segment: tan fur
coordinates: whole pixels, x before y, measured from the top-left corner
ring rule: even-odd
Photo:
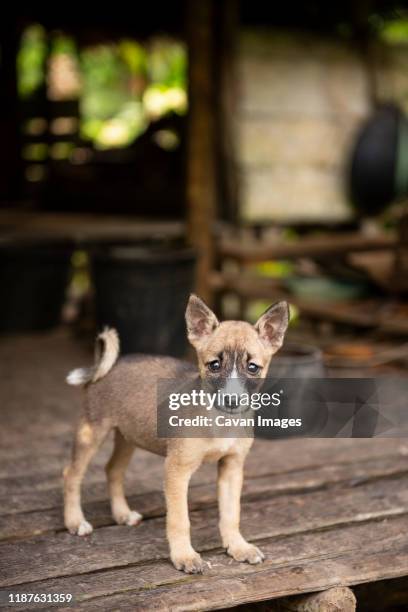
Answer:
[[[265,372],[269,365],[272,354],[268,347],[261,342],[258,334],[253,326],[247,323],[238,321],[227,321],[219,324],[211,336],[195,344],[199,360],[200,373],[204,375],[206,366],[205,364],[217,358],[218,355],[225,350],[229,350],[233,352],[246,352],[250,354],[252,360],[262,366],[259,377],[265,376]]]
[[[91,426],[87,423],[85,423],[79,428],[78,433],[78,438],[81,445],[86,445],[91,443],[92,442],[93,432]]]
[[[190,478],[203,461],[218,461],[218,491],[220,520],[219,525],[223,545],[235,560],[258,564],[264,558],[258,548],[245,541],[239,531],[240,505],[244,460],[253,442],[252,438],[195,439],[177,438],[165,440],[157,438],[156,384],[159,379],[195,380],[196,368],[189,364],[171,357],[133,356],[116,361],[119,344],[115,330],[104,330],[103,335],[103,352],[97,355],[92,378],[85,381],[84,413],[75,437],[72,461],[64,471],[64,514],[66,527],[72,534],[85,535],[92,531],[92,527],[86,520],[81,509],[80,486],[90,461],[111,429],[115,429],[115,448],[106,469],[113,517],[118,524],[137,525],[143,517],[129,508],[125,497],[123,484],[125,471],[136,446],[165,456],[165,493],[167,509],[167,536],[169,543],[171,560],[176,568],[191,573],[202,572],[204,562],[191,545],[187,497]],[[198,297],[191,295],[187,308],[186,319],[189,339],[197,351],[198,363],[202,384],[212,378],[207,365],[223,353],[225,367],[233,361],[234,367],[244,371],[248,361],[254,362],[261,368],[256,377],[265,376],[272,356],[281,345],[288,322],[287,304],[281,303],[272,307],[260,318],[255,327],[247,323],[232,321],[220,323],[210,309]]]

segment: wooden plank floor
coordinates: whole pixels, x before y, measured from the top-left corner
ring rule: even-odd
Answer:
[[[92,535],[83,539],[65,533],[62,520],[61,471],[69,456],[72,429],[79,410],[80,393],[64,384],[64,376],[70,368],[89,362],[91,356],[76,342],[61,332],[48,336],[3,339],[0,346],[1,429],[0,450],[0,588],[7,592],[73,593],[78,610],[208,610],[325,589],[337,585],[350,585],[408,575],[408,439],[256,441],[247,463],[242,509],[242,531],[247,538],[261,546],[267,557],[261,566],[238,565],[222,552],[217,527],[214,466],[205,466],[193,478],[190,499],[193,542],[209,565],[202,576],[188,576],[175,570],[169,563],[164,526],[164,502],[162,492],[162,459],[141,450],[134,453],[127,485],[131,506],[145,514],[144,522],[136,528],[114,525],[110,516],[103,468],[109,456],[111,441],[107,443],[91,466],[84,488],[85,512],[96,528]]]

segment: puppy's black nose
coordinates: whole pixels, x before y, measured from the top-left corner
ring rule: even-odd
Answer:
[[[224,405],[229,408],[237,408],[239,405],[239,401],[238,397],[234,396],[227,395],[225,396],[224,397]]]

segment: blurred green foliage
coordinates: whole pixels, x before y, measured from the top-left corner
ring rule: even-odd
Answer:
[[[20,48],[17,57],[18,87],[18,91],[21,98],[26,99],[36,92],[43,84],[45,79],[45,63],[47,52],[47,44],[46,33],[43,27],[38,24],[33,24],[26,28],[22,36]]]
[[[36,93],[41,85],[47,82],[49,99],[55,100],[66,92],[75,92],[80,104],[80,132],[82,137],[90,141],[98,148],[108,148],[128,145],[144,132],[150,123],[172,112],[184,115],[187,109],[187,55],[185,47],[181,42],[165,37],[154,37],[145,46],[130,38],[77,50],[74,39],[62,33],[52,33],[48,35],[42,26],[35,24],[27,28],[22,37],[18,60],[19,90],[21,97],[28,98]],[[51,49],[47,64],[47,44]]]
[[[187,55],[184,46],[177,42],[162,38],[155,38],[148,47],[147,63],[149,79],[152,83],[159,84],[164,87],[170,88],[175,87],[185,88],[186,84],[187,62]]]
[[[401,19],[385,22],[382,28],[381,33],[381,37],[387,42],[393,44],[408,43],[408,17],[401,18]]]
[[[77,52],[77,49],[73,38],[62,33],[58,32],[51,37],[51,41],[50,50],[51,54],[65,54],[75,56]]]
[[[294,270],[294,266],[293,262],[287,261],[276,260],[272,261],[273,260],[255,264],[256,269],[258,274],[267,277],[280,279],[285,278],[293,274]]]

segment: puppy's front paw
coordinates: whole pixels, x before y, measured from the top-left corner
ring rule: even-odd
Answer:
[[[205,565],[200,555],[192,549],[190,551],[183,553],[176,553],[171,555],[171,559],[176,569],[189,573],[195,574],[196,573],[202,573]]]
[[[93,530],[92,526],[89,522],[84,519],[81,520],[81,521],[67,525],[68,531],[73,535],[85,536],[90,534]]]
[[[251,564],[255,564],[262,563],[265,557],[261,550],[255,546],[246,542],[245,544],[241,544],[236,546],[229,546],[227,549],[227,553],[237,561],[240,562],[247,562]]]
[[[120,525],[136,526],[142,521],[143,517],[141,514],[136,511],[128,510],[124,512],[115,512],[114,517],[115,521]]]

